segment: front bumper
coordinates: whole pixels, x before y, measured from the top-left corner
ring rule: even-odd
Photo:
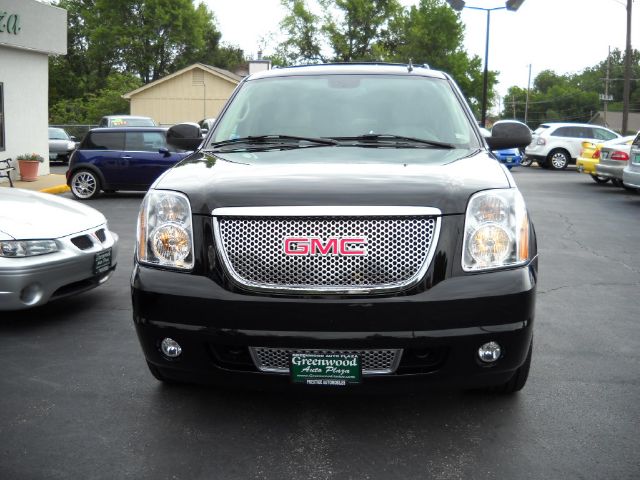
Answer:
[[[169,379],[262,387],[293,387],[287,374],[259,372],[249,353],[249,347],[265,347],[334,350],[404,349],[397,371],[391,374],[364,376],[361,384],[351,387],[358,389],[386,388],[389,384],[434,387],[480,387],[505,383],[524,362],[531,342],[534,317],[537,259],[526,266],[509,270],[449,278],[426,290],[414,294],[382,297],[281,297],[230,292],[207,277],[158,270],[136,265],[132,278],[133,316],[138,336],[147,360]],[[495,364],[488,366],[479,361],[476,353],[479,346],[490,341],[497,341],[505,352]],[[182,354],[176,359],[168,359],[159,350],[160,342],[168,336],[181,344]]]
[[[116,268],[118,248],[118,235],[102,226],[55,240],[60,250],[51,254],[21,258],[0,258],[0,310],[21,310],[45,304],[51,300],[79,293],[96,287],[105,282]],[[111,264],[105,272],[94,273],[95,255],[111,248]],[[89,238],[93,244],[87,243],[87,248],[81,249],[71,241],[78,237]],[[103,228],[105,233],[104,241],[100,241],[93,233]]]

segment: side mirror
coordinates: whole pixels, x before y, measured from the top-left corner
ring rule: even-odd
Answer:
[[[76,142],[76,137],[72,135],[69,137],[71,141]]]
[[[193,151],[197,149],[203,141],[200,127],[195,123],[183,123],[172,126],[167,132],[167,142],[168,144],[180,149]]]
[[[170,151],[166,148],[164,147],[160,147],[158,151],[159,153],[165,155],[163,156],[167,157],[171,155]]]
[[[491,132],[491,136],[485,138],[491,150],[498,150],[510,148],[523,148],[529,145],[532,140],[531,131],[524,123],[512,120],[503,120],[495,123]]]

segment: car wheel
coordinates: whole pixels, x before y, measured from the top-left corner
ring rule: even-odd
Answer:
[[[533,341],[532,339],[528,352],[527,357],[523,365],[516,370],[510,380],[501,385],[492,387],[491,386],[490,391],[504,394],[511,394],[520,391],[525,385],[527,381],[530,369],[532,355]]]
[[[566,169],[570,161],[570,157],[567,151],[558,149],[553,151],[549,154],[547,158],[547,162],[552,169],[559,170]]]
[[[623,184],[621,180],[617,179],[611,179],[612,184],[616,187],[623,187]]]
[[[100,180],[96,174],[89,170],[80,170],[73,173],[70,183],[71,193],[77,198],[83,200],[95,198],[100,192],[101,185],[100,184]]]
[[[609,180],[609,178],[596,175],[592,174],[590,174],[591,178],[597,183],[600,184],[604,184],[608,182]]]
[[[521,161],[520,165],[524,167],[528,167],[532,165],[533,161],[532,158],[524,156]]]

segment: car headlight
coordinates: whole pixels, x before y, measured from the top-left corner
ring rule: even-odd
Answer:
[[[58,246],[54,240],[28,240],[24,241],[18,240],[13,240],[9,241],[0,241],[0,257],[12,258],[36,256],[52,253],[58,251]]]
[[[168,191],[150,191],[143,201],[139,214],[137,228],[137,244],[136,253],[138,262],[154,265],[187,270],[193,268],[194,263],[192,217],[190,205],[186,196],[180,193]]]
[[[490,190],[477,193],[472,196],[467,207],[465,222],[465,229],[463,245],[462,267],[466,271],[475,271],[520,265],[526,263],[529,259],[529,220],[524,200],[520,192],[516,189]]]

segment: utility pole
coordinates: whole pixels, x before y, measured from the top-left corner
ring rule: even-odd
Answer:
[[[625,135],[628,130],[629,98],[630,96],[631,61],[631,56],[632,52],[631,47],[631,30],[632,8],[632,4],[633,0],[627,0],[627,20],[626,45],[624,79],[623,100],[622,134]]]
[[[524,123],[527,124],[528,112],[529,97],[530,89],[531,73],[531,69],[532,65],[530,63],[528,66],[529,70],[528,77],[528,82],[525,106]]]
[[[607,121],[608,106],[609,96],[609,91],[610,69],[610,46],[609,46],[607,62],[606,76],[605,81],[605,87],[604,110],[604,127],[608,126]]]

